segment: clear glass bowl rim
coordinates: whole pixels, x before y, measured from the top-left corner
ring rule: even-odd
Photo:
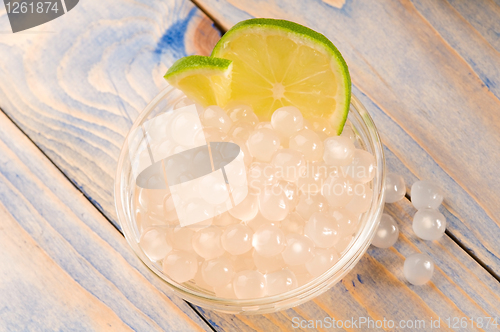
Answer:
[[[366,138],[363,143],[371,148],[376,160],[377,167],[373,185],[374,195],[369,209],[366,213],[362,229],[355,234],[356,239],[352,241],[349,248],[335,265],[322,275],[313,279],[308,283],[289,292],[262,298],[240,300],[238,299],[225,299],[198,292],[181,284],[176,283],[161,273],[151,262],[140,248],[129,225],[130,221],[125,210],[127,197],[123,175],[124,165],[129,162],[128,154],[127,135],[122,146],[115,176],[114,191],[115,206],[119,223],[127,241],[134,252],[138,257],[153,273],[159,277],[172,289],[174,293],[186,300],[200,306],[228,313],[243,313],[248,314],[267,313],[285,309],[301,304],[323,293],[344,277],[358,262],[369,246],[379,222],[383,209],[385,194],[384,184],[385,180],[385,161],[383,148],[379,134],[371,117],[359,100],[352,95],[350,112],[356,118],[363,128],[355,128],[365,130]],[[168,85],[149,103],[134,122],[129,133],[139,126],[168,94],[179,91]]]

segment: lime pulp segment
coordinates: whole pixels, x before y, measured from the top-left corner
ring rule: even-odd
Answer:
[[[339,51],[325,36],[301,25],[289,21],[270,19],[251,19],[237,24],[224,35],[214,48],[211,56],[231,60],[233,65],[230,100],[250,104],[262,121],[269,120],[273,112],[279,107],[293,105],[300,109],[305,118],[321,117],[328,119],[334,130],[340,135],[348,113],[351,89],[350,77],[347,66]]]

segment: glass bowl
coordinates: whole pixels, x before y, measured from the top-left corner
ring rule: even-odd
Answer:
[[[385,162],[382,144],[378,132],[372,119],[364,107],[356,97],[352,96],[348,119],[355,134],[358,146],[370,152],[375,156],[377,169],[372,184],[374,194],[368,211],[363,214],[360,221],[360,225],[351,242],[343,252],[338,262],[323,274],[307,283],[291,291],[277,295],[262,298],[241,300],[220,298],[209,292],[198,287],[193,283],[187,282],[180,284],[172,280],[162,272],[161,264],[152,261],[148,258],[139,245],[140,232],[137,227],[135,218],[134,197],[135,182],[130,155],[134,153],[130,151],[129,137],[147,121],[166,112],[174,112],[173,107],[185,94],[169,85],[157,95],[147,106],[135,121],[125,141],[120,154],[115,181],[114,193],[116,210],[121,228],[129,244],[135,253],[149,269],[163,280],[177,295],[194,304],[206,308],[233,314],[256,314],[273,312],[299,305],[323,293],[339,281],[355,266],[367,249],[371,242],[377,228],[383,210],[384,200]]]

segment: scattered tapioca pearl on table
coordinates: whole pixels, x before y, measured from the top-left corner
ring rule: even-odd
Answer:
[[[418,210],[424,208],[437,209],[441,204],[443,200],[443,194],[441,188],[436,184],[431,181],[427,180],[418,181],[413,184],[411,188],[411,200],[414,207]]]
[[[424,208],[417,211],[413,218],[412,226],[413,230],[418,237],[425,240],[438,240],[443,236],[446,229],[446,217],[437,210],[428,208]]]
[[[385,203],[394,203],[400,200],[405,196],[406,192],[406,186],[404,180],[404,178],[400,175],[392,173],[387,173],[385,181]]]
[[[372,245],[379,248],[388,248],[395,244],[398,238],[399,234],[399,228],[395,220],[389,215],[384,213],[381,218],[380,223],[378,227],[374,237],[372,241]]]
[[[144,239],[139,244],[152,261],[162,264],[164,273],[175,281],[182,283],[187,281],[219,297],[244,299],[280,294],[305,284],[330,269],[347,249],[360,225],[359,220],[370,205],[373,195],[371,179],[374,174],[374,160],[359,151],[354,143],[356,137],[351,127],[338,137],[327,120],[319,118],[304,119],[295,107],[283,107],[276,111],[270,122],[260,122],[250,106],[232,105],[223,110],[216,106],[210,106],[199,111],[202,128],[190,126],[181,106],[179,114],[173,114],[171,118],[176,121],[178,138],[163,146],[161,140],[150,149],[172,153],[184,151],[201,142],[203,137],[207,142],[229,141],[240,145],[242,162],[237,166],[229,164],[225,166],[226,175],[232,179],[230,187],[223,185],[213,175],[196,181],[196,185],[181,184],[176,190],[190,197],[187,212],[207,216],[203,222],[185,227],[180,226],[175,207],[173,194],[166,190],[149,190],[137,189],[135,198],[137,223]],[[368,171],[354,179],[342,167],[367,167]],[[227,211],[220,209],[230,194],[239,203]],[[197,135],[192,143],[187,134],[181,132],[183,128]],[[331,185],[337,191],[327,191],[325,185]],[[208,217],[215,210],[216,217]],[[186,163],[188,168],[196,161]]]
[[[309,129],[302,129],[296,133],[290,138],[289,143],[289,148],[297,151],[303,154],[305,159],[308,161],[317,161],[322,160],[323,156],[323,142],[317,133]]]
[[[197,272],[198,268],[198,262],[196,254],[184,251],[172,250],[163,260],[162,264],[164,273],[177,282],[182,283],[194,278]]]
[[[274,153],[279,149],[280,145],[280,139],[277,133],[272,129],[265,128],[261,128],[251,132],[247,140],[247,146],[248,150],[253,157],[258,160],[264,162],[270,162],[273,157]]]
[[[216,288],[225,286],[231,282],[233,277],[235,273],[232,263],[227,257],[219,257],[211,260],[207,260],[202,264],[201,269],[202,276],[205,282],[212,287]]]
[[[429,281],[432,277],[434,270],[434,263],[431,257],[426,254],[421,253],[417,253],[409,256],[405,260],[403,269],[404,275],[408,282],[414,285],[423,285]]]
[[[254,127],[259,121],[257,116],[254,112],[251,106],[243,104],[236,105],[231,105],[226,108],[226,112],[233,123],[239,122],[239,121],[247,123]]]

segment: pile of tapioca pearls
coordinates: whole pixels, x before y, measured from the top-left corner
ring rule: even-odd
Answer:
[[[193,282],[199,287],[214,292],[218,297],[244,299],[276,295],[293,289],[322,274],[335,264],[349,244],[358,228],[360,216],[369,209],[373,194],[371,182],[375,175],[376,161],[372,154],[357,147],[357,139],[350,125],[345,126],[342,135],[336,136],[326,119],[305,119],[296,107],[288,106],[277,109],[273,114],[270,122],[260,122],[250,106],[236,105],[224,110],[216,106],[200,109],[199,114],[206,141],[232,141],[240,146],[244,154],[250,194],[234,208],[198,225],[183,227],[179,226],[169,191],[148,190],[137,188],[137,220],[142,234],[139,244],[150,260],[160,263],[165,274],[178,283]],[[204,202],[211,202],[214,198],[203,194],[215,192],[200,181],[199,200],[195,202],[195,209],[207,208]],[[191,103],[184,99],[175,108],[181,118],[183,107]],[[173,133],[196,132],[194,127],[181,130],[167,128]],[[174,135],[173,139],[181,145],[187,140]]]
[[[422,239],[431,241],[440,239],[444,234],[446,227],[446,218],[437,210],[443,200],[443,195],[441,189],[435,184],[430,181],[424,180],[413,183],[411,190],[411,201],[414,207],[418,210],[414,216],[412,226],[413,230],[418,237]],[[415,253],[406,258],[403,270],[405,278],[412,284],[417,285],[422,285],[426,283],[431,279],[434,269],[434,263],[432,259],[429,255],[422,253]],[[395,220],[390,216],[384,213],[382,216],[379,227],[371,244],[380,248],[387,248],[392,246],[397,240],[399,233],[399,229]],[[386,198],[386,203],[393,203],[398,201],[404,197],[406,192],[406,188],[404,180],[402,176],[391,173],[387,175],[385,184]]]

